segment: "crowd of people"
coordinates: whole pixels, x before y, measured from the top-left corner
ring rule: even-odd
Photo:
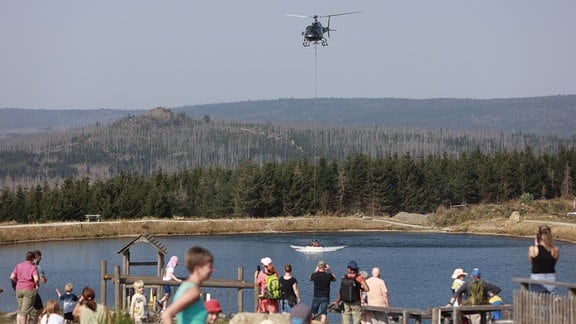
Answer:
[[[258,313],[290,312],[293,324],[309,323],[314,320],[322,324],[326,323],[328,309],[338,309],[342,314],[342,323],[367,324],[389,323],[386,311],[390,305],[388,290],[379,268],[373,267],[370,278],[365,271],[360,271],[358,264],[352,259],[347,265],[347,273],[340,278],[340,287],[335,301],[330,302],[331,285],[339,280],[325,261],[318,261],[309,278],[313,285],[313,296],[311,306],[302,304],[298,281],[292,274],[292,264],[285,264],[283,276],[279,275],[270,257],[263,257],[253,277],[258,288]],[[45,306],[39,293],[39,287],[48,281],[40,263],[43,255],[38,250],[26,252],[24,261],[16,265],[10,276],[18,305],[16,324],[38,323],[43,324],[69,324],[76,320],[80,323],[111,324],[113,319],[106,305],[97,304],[94,289],[85,286],[79,297],[74,293],[72,283],[65,284],[63,293],[56,289],[58,300],[62,302],[62,309],[56,299],[48,299]],[[179,263],[178,257],[174,256],[169,260],[163,279],[181,282],[173,296],[170,286],[163,287],[164,294],[159,301],[162,323],[215,323],[222,311],[219,301],[212,299],[204,301],[201,292],[202,283],[214,273],[214,257],[209,251],[201,247],[193,246],[186,251],[184,264],[189,274],[183,281],[174,275],[174,269]],[[501,288],[482,279],[480,269],[474,268],[469,274],[461,268],[456,268],[452,274],[451,297],[447,306],[499,304],[503,302],[499,295]],[[540,226],[533,246],[529,246],[528,255],[532,266],[531,278],[552,283],[545,285],[533,285],[532,291],[554,294],[556,287],[552,284],[556,279],[555,266],[559,258],[559,248],[553,245],[551,229],[547,226]],[[134,293],[131,298],[129,314],[136,324],[145,323],[148,316],[148,302],[144,293],[144,282],[136,281],[133,285]],[[467,323],[480,323],[480,314],[465,315]],[[499,310],[491,313],[492,319],[500,319],[502,315]],[[377,311],[363,310],[363,305],[380,307]]]

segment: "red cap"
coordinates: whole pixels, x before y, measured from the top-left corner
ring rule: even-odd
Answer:
[[[222,311],[221,307],[219,303],[216,299],[210,299],[204,303],[205,309],[206,309],[208,313],[219,313]]]

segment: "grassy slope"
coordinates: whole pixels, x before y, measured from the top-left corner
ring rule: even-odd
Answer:
[[[83,222],[27,225],[6,224],[0,227],[0,244],[29,241],[36,241],[126,236],[135,236],[145,233],[156,235],[190,235],[223,234],[262,232],[311,232],[354,231],[419,231],[460,232],[480,234],[492,234],[530,237],[535,235],[538,226],[544,223],[551,225],[555,239],[576,242],[576,218],[566,218],[566,211],[572,211],[572,201],[564,200],[552,200],[550,201],[535,201],[525,204],[514,202],[504,204],[471,206],[452,210],[441,207],[434,214],[426,216],[401,213],[394,217],[363,217],[359,216],[345,217],[320,216],[316,218],[306,217],[293,217],[266,219],[231,219],[211,220],[199,218],[173,219],[168,220],[146,219],[137,221],[115,220],[87,223]],[[516,220],[510,217],[514,211],[520,212],[520,219]]]

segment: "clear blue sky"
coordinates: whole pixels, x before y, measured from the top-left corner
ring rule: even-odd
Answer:
[[[476,98],[525,97],[576,93],[576,0],[493,0],[473,1],[451,0],[370,0],[365,1],[319,0],[311,1],[297,0],[199,1],[189,0],[109,0],[89,1],[67,0],[0,1],[0,108],[90,109],[97,108],[144,109],[198,104],[284,98],[310,98],[317,97]],[[302,48],[301,32],[311,19],[288,17],[285,13],[308,15],[341,13],[350,11],[364,11],[360,14],[332,18],[331,27],[338,29],[331,34],[328,47],[318,47],[317,78],[315,82],[314,47]]]

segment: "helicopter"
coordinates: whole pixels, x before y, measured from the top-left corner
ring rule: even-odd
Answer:
[[[330,29],[330,21],[331,17],[345,15],[361,13],[361,11],[351,12],[327,15],[316,15],[310,16],[291,14],[285,14],[285,15],[294,17],[305,18],[313,18],[314,22],[310,25],[308,25],[302,33],[304,37],[303,46],[306,47],[310,46],[310,44],[316,44],[320,43],[323,47],[328,45],[327,39],[324,37],[324,33],[327,33],[328,37],[330,37],[330,31],[337,31],[334,29]],[[324,27],[318,19],[321,18],[325,18],[328,17],[328,22],[327,27]]]

